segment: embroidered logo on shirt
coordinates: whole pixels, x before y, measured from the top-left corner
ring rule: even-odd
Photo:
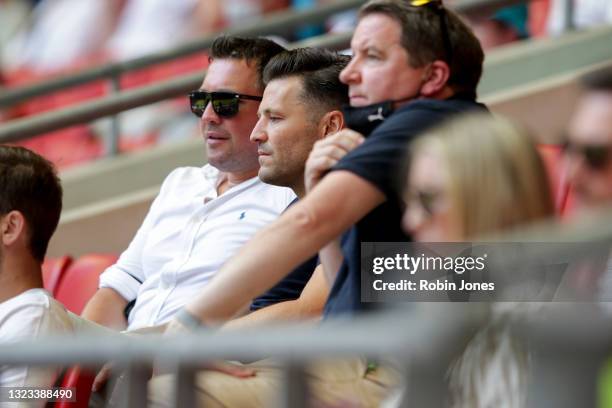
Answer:
[[[245,213],[247,212],[242,212],[239,217],[238,219],[241,220],[245,218]]]

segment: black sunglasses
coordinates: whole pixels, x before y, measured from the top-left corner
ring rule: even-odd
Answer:
[[[452,49],[448,27],[446,20],[446,10],[444,7],[442,0],[409,0],[408,4],[413,7],[428,7],[433,10],[438,14],[440,22],[440,27],[446,55],[447,59],[446,62],[450,65],[452,61]]]
[[[612,158],[612,145],[582,144],[567,142],[564,145],[564,150],[567,155],[579,155],[583,157],[586,164],[593,170],[601,170],[607,167]]]
[[[262,97],[258,96],[253,96],[230,92],[209,92],[198,90],[189,93],[191,112],[199,118],[201,118],[209,102],[212,101],[212,106],[215,113],[220,117],[229,118],[235,116],[239,110],[239,101],[242,99],[258,101],[262,101]]]

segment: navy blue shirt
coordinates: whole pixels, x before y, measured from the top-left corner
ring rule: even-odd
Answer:
[[[297,299],[301,294],[303,289],[312,275],[314,270],[319,263],[318,256],[314,256],[297,267],[287,276],[276,285],[264,294],[253,300],[250,307],[250,311],[254,311],[277,303]],[[288,208],[298,201],[297,198],[289,204]]]
[[[339,271],[326,304],[324,315],[328,317],[334,315],[353,313],[364,309],[369,305],[361,303],[361,285],[360,250],[361,242],[397,242],[408,241],[409,237],[400,228],[403,207],[398,182],[408,142],[429,128],[439,124],[453,115],[470,110],[486,111],[486,107],[470,98],[457,97],[446,100],[419,99],[402,106],[372,132],[363,144],[345,156],[332,170],[343,170],[352,172],[377,187],[386,197],[386,201],[369,213],[349,230],[342,248],[344,256],[344,261]]]

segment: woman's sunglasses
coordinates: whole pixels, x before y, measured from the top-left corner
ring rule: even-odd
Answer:
[[[606,168],[612,158],[612,145],[583,144],[579,144],[568,142],[564,146],[565,153],[569,155],[578,155],[584,158],[585,163],[593,170],[597,171]]]
[[[191,112],[199,118],[201,118],[209,102],[212,102],[212,106],[215,113],[219,116],[225,118],[229,118],[235,116],[239,110],[239,103],[241,99],[259,101],[263,98],[259,96],[253,96],[230,92],[209,92],[198,90],[189,93]]]
[[[425,213],[427,217],[431,217],[435,214],[439,204],[441,194],[437,192],[431,191],[413,191],[408,192],[406,196],[406,202],[408,206],[417,204]]]

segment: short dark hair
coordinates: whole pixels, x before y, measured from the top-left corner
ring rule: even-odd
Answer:
[[[263,71],[265,66],[272,57],[285,50],[285,48],[271,40],[263,38],[252,38],[233,36],[219,36],[214,40],[209,53],[209,60],[229,58],[234,59],[243,59],[250,63],[255,62],[258,74],[260,88],[263,90],[264,86],[263,79]]]
[[[468,26],[461,19],[457,14],[445,8],[437,9],[435,5],[413,6],[407,0],[371,0],[360,8],[359,19],[371,14],[383,14],[398,22],[402,30],[401,43],[409,55],[409,64],[415,68],[421,67],[436,60],[446,61],[450,68],[450,76],[447,84],[457,92],[467,92],[475,94],[478,83],[482,74],[482,66],[484,59],[484,53],[479,41]],[[445,20],[449,37],[451,61],[446,49],[439,12]]]
[[[53,164],[37,154],[22,147],[0,145],[0,216],[3,216],[14,210],[21,212],[25,218],[29,235],[29,246],[33,257],[41,263],[44,259],[49,241],[58,224],[62,207],[62,187]]]
[[[303,101],[307,103],[309,107],[317,108],[317,112],[339,109],[344,105],[348,104],[348,86],[340,81],[339,77],[340,73],[350,61],[350,57],[329,50],[313,48],[299,48],[282,52],[272,58],[265,68],[263,78],[265,86],[272,80],[295,76],[301,78],[303,86],[302,95]]]
[[[583,75],[580,79],[580,84],[583,89],[587,91],[595,91],[612,92],[612,65],[607,67],[601,68]]]

